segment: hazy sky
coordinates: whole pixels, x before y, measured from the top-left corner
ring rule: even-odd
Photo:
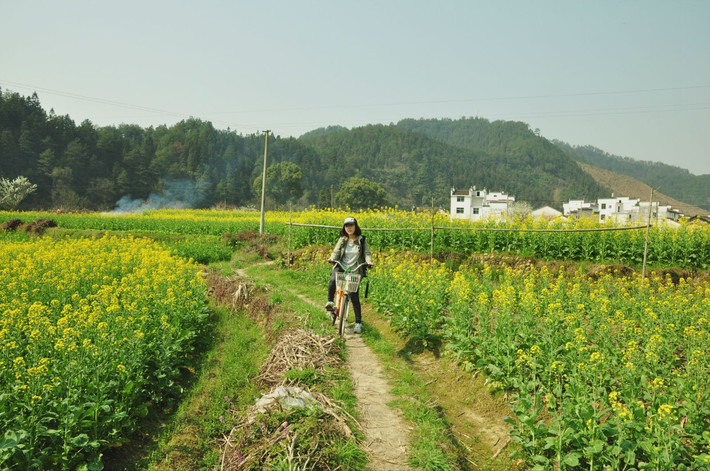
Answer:
[[[79,122],[88,119],[98,126],[134,123],[142,126],[171,124],[191,116],[214,122],[215,127],[250,134],[268,129],[280,136],[298,136],[309,130],[330,125],[354,127],[372,123],[392,123],[404,118],[445,118],[478,117],[526,122],[548,139],[559,139],[574,145],[592,145],[613,154],[677,165],[698,174],[710,172],[710,0],[588,0],[489,0],[388,0],[152,1],[0,0],[0,87],[26,95],[36,91],[44,108]]]

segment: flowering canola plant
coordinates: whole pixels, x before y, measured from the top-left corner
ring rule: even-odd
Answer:
[[[81,466],[99,466],[101,448],[120,439],[133,429],[137,420],[147,414],[150,406],[173,394],[179,365],[184,365],[206,320],[206,287],[195,262],[174,256],[159,245],[146,239],[104,237],[96,239],[53,240],[49,238],[33,238],[24,241],[0,240],[3,261],[0,267],[0,427],[4,434],[0,455],[0,468],[16,466],[35,469],[76,469]]]
[[[289,237],[293,248],[317,244],[332,244],[332,231],[317,227],[288,226],[288,222],[309,225],[340,226],[345,216],[356,216],[361,227],[367,230],[368,240],[380,250],[390,249],[428,251],[431,245],[431,226],[436,226],[433,251],[449,251],[464,253],[496,251],[548,259],[621,262],[631,265],[640,265],[643,259],[645,231],[633,230],[606,232],[522,232],[528,230],[569,230],[611,228],[591,221],[579,220],[542,221],[529,219],[523,220],[473,222],[460,219],[449,219],[448,214],[406,211],[395,208],[359,211],[312,209],[290,213],[285,211],[267,211],[265,217],[265,232]],[[249,230],[255,231],[259,229],[260,213],[256,211],[201,209],[162,209],[133,213],[59,214],[45,212],[0,212],[0,223],[13,218],[24,220],[46,218],[54,219],[61,228],[114,231],[149,232],[186,235],[217,236]],[[678,228],[651,226],[649,241],[648,262],[703,269],[710,269],[710,228],[684,223]]]
[[[531,467],[564,469],[710,469],[710,283],[681,279],[677,284],[655,273],[645,279],[610,273],[595,277],[580,272],[568,273],[563,269],[553,274],[547,269],[480,266],[462,266],[456,271],[393,252],[379,257],[372,278],[371,300],[406,337],[440,339],[448,352],[470,369],[485,370],[491,385],[513,392],[511,433]]]

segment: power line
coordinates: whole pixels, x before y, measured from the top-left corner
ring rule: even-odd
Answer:
[[[378,103],[344,104],[321,106],[305,106],[219,111],[207,112],[203,114],[210,115],[248,114],[255,113],[323,110],[369,108],[416,105],[516,100],[600,96],[622,95],[676,91],[707,89],[710,85],[695,85],[692,86],[646,88],[606,91],[580,92],[576,93],[529,95],[518,95],[483,98],[468,98],[464,97],[445,100],[431,100]],[[17,82],[0,79],[0,83],[5,83],[13,86],[65,97],[85,101],[160,114],[182,117],[190,117],[194,114],[166,110],[90,96]],[[603,109],[595,110],[564,111],[544,113],[541,115],[558,115],[562,117],[576,116],[578,113],[610,114],[642,112],[681,111],[686,110],[677,106],[691,106],[690,110],[710,108],[710,103],[691,103],[678,105],[660,105],[651,107],[628,108],[619,110],[613,109],[607,111]],[[291,123],[280,123],[286,127]],[[541,116],[533,113],[532,117]]]
[[[190,115],[183,113],[176,112],[132,104],[79,94],[75,93],[52,89],[16,82],[4,80],[0,80],[0,83],[4,83],[9,84],[14,87],[22,88],[36,91],[38,90],[50,94],[85,101],[131,109],[150,112],[154,113],[171,115],[181,117],[189,117]]]

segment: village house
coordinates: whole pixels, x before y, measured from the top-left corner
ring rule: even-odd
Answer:
[[[588,218],[596,220],[601,223],[627,224],[632,223],[647,223],[650,214],[651,223],[668,222],[676,222],[684,215],[669,205],[662,205],[658,202],[652,202],[642,201],[638,198],[618,197],[613,196],[609,198],[599,198],[596,203],[588,202],[581,200],[571,200],[563,205],[563,214],[568,217],[577,218]]]
[[[479,190],[474,186],[466,190],[457,190],[452,187],[451,194],[451,207],[450,214],[451,218],[466,219],[476,221],[490,219],[503,219],[507,214],[509,205],[515,201],[515,196],[510,196],[503,192],[488,192],[488,189]]]

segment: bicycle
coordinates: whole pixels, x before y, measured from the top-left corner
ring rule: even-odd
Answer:
[[[349,313],[350,305],[350,294],[358,291],[361,279],[361,275],[355,273],[363,266],[368,265],[364,262],[353,269],[346,269],[340,261],[335,260],[330,263],[339,265],[345,271],[341,272],[336,272],[336,292],[335,296],[336,301],[334,309],[331,313],[332,326],[338,320],[338,332],[341,337],[344,333],[345,327]]]

